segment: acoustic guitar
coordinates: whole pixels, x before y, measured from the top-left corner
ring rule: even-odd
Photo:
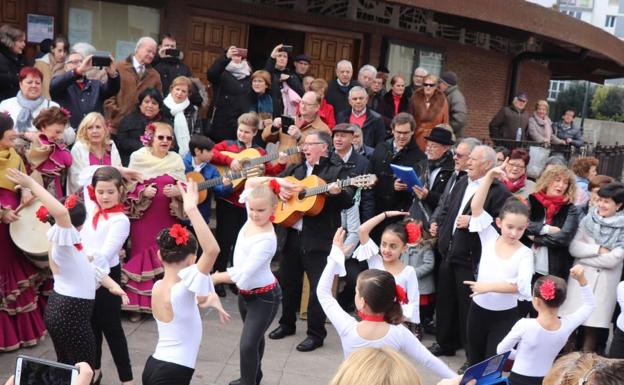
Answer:
[[[280,152],[284,152],[287,155],[292,155],[301,151],[298,147],[292,147],[279,152],[263,155],[255,148],[247,148],[239,153],[235,153],[227,151],[222,151],[221,154],[223,154],[234,159],[237,159],[243,168],[249,168],[264,165],[265,162],[269,162],[278,159]],[[242,186],[246,178],[239,178],[232,181],[233,188],[236,189]],[[217,166],[218,171],[222,175],[229,170],[227,166]]]
[[[284,178],[305,187],[297,194],[293,195],[288,201],[279,200],[273,223],[279,224],[285,227],[290,227],[305,215],[310,216],[315,216],[319,214],[324,206],[326,196],[324,193],[328,192],[330,186],[324,180],[315,175],[311,175],[302,180],[299,180],[291,176]],[[351,186],[362,188],[372,188],[378,179],[375,174],[365,174],[336,181],[341,188]]]
[[[186,178],[195,181],[198,185],[199,194],[198,197],[198,204],[204,203],[208,196],[208,192],[207,190],[223,184],[223,179],[226,178],[230,180],[240,179],[244,180],[249,177],[261,176],[263,172],[261,168],[256,166],[256,167],[247,168],[236,172],[227,170],[221,175],[217,177],[206,180],[200,172],[190,172],[186,173]]]

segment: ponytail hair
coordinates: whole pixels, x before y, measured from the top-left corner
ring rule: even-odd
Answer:
[[[566,299],[567,287],[566,281],[559,277],[549,275],[538,278],[533,287],[533,296],[541,299],[549,308],[557,308],[561,306]]]
[[[358,292],[373,313],[382,313],[384,316],[384,321],[390,324],[397,325],[403,322],[403,314],[399,298],[396,295],[396,283],[394,277],[388,272],[375,269],[368,269],[359,274],[357,282]]]

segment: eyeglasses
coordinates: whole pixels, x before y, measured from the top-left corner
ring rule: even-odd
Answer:
[[[423,86],[426,87],[436,87],[436,84],[426,83],[424,83]]]
[[[394,133],[395,135],[400,136],[408,136],[412,134],[412,131],[396,131],[395,129]]]
[[[525,169],[525,166],[524,165],[508,163],[509,168],[511,169],[515,168],[516,169]]]
[[[68,64],[75,65],[80,65],[82,61],[80,60],[74,60],[70,61],[67,61],[64,63]]]
[[[309,103],[301,101],[300,104],[307,106],[315,106],[319,104],[317,103]]]
[[[454,156],[460,159],[463,158],[467,157],[470,155],[468,154],[463,154],[456,152],[455,152]]]
[[[171,142],[173,140],[173,136],[163,135],[159,135],[155,137],[160,141],[166,141]]]
[[[307,147],[312,145],[323,144],[325,143],[323,142],[304,142],[303,144],[302,142],[302,147]]]

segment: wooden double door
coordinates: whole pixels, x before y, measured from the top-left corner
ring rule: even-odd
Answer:
[[[212,18],[195,16],[190,19],[187,41],[185,47],[185,62],[189,65],[195,76],[207,82],[206,72],[216,59],[221,56],[226,48],[233,45],[239,47],[247,47],[249,40],[249,24]],[[330,81],[335,75],[335,66],[338,61],[344,59],[351,60],[357,68],[357,62],[359,42],[355,39],[316,33],[306,33],[304,51],[312,60],[310,72],[313,76],[320,77]],[[267,52],[267,56],[271,53]]]

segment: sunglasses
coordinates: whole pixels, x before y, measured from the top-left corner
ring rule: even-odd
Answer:
[[[426,87],[436,87],[436,84],[426,83],[424,83],[423,86]]]
[[[160,141],[167,141],[171,142],[173,140],[173,136],[159,135],[155,137]]]

